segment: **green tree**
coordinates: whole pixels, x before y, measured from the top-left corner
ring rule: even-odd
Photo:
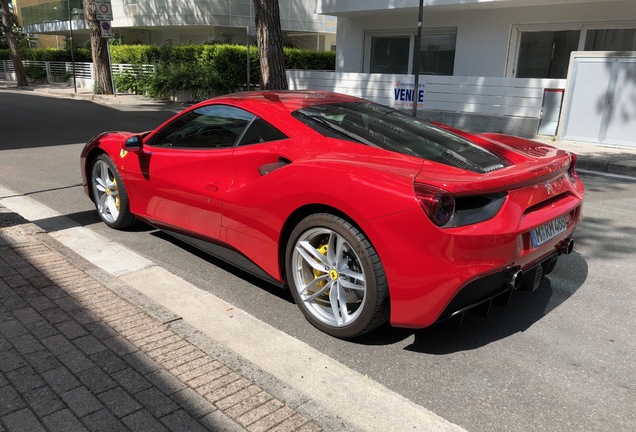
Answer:
[[[102,37],[101,34],[100,24],[96,17],[96,9],[95,0],[83,0],[85,15],[89,29],[94,72],[95,76],[95,83],[94,87],[97,92],[104,94],[114,94],[111,72],[108,53],[108,39]]]
[[[253,0],[255,12],[255,19],[257,42],[259,50],[261,71],[261,88],[265,90],[284,90],[288,89],[288,84],[285,72],[284,56],[279,4],[278,0]]]
[[[4,38],[5,38],[10,51],[17,79],[17,84],[20,86],[27,86],[28,84],[27,77],[24,68],[19,50],[19,43],[14,31],[14,24],[11,19],[11,15],[9,8],[8,0],[0,0],[0,4],[2,7],[2,27]]]

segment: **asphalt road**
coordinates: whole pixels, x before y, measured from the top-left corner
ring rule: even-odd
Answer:
[[[471,431],[517,431],[540,430],[584,431],[636,431],[636,275],[636,182],[592,175],[583,176],[588,190],[584,211],[584,222],[575,235],[575,253],[561,258],[555,270],[535,293],[516,292],[507,308],[495,308],[486,319],[468,315],[461,329],[448,322],[418,331],[385,327],[354,341],[340,341],[318,332],[301,317],[289,294],[204,255],[145,225],[128,232],[112,231],[102,224],[80,186],[79,153],[85,140],[104,130],[147,130],[169,117],[175,108],[152,105],[145,107],[109,106],[0,90],[0,185],[29,196],[89,228],[140,253],[175,274],[299,340],[437,414]],[[342,410],[356,410],[357,400]],[[335,391],[347,392],[347,388],[339,388],[335,382]]]

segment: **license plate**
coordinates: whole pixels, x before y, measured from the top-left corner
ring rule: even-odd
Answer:
[[[530,231],[532,246],[535,248],[564,232],[567,230],[567,226],[566,219],[565,215],[564,215],[549,222]]]

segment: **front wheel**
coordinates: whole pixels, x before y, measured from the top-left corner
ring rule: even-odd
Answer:
[[[286,276],[293,296],[297,304],[310,323],[326,333],[339,338],[351,338],[372,330],[387,321],[389,312],[388,303],[388,289],[385,274],[380,260],[375,250],[363,233],[346,220],[330,214],[315,214],[305,218],[293,230],[286,251]]]
[[[111,228],[120,229],[126,228],[134,224],[136,220],[129,210],[129,203],[126,189],[120,175],[111,159],[105,155],[100,155],[95,160],[92,166],[91,173],[91,184],[94,201],[100,218]]]

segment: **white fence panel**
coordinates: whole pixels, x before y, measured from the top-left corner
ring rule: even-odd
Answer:
[[[41,61],[25,60],[23,62],[25,66],[36,65],[45,70],[48,78],[63,76],[66,73],[73,74],[74,69],[76,79],[82,87],[92,87],[94,78],[93,71],[93,63],[89,62],[69,62]],[[156,66],[145,64],[141,65],[123,64],[112,64],[113,74],[131,73],[136,74],[148,74],[156,72]],[[0,73],[4,79],[15,79],[14,72],[14,67],[11,60],[0,60]]]
[[[458,77],[421,75],[419,80],[425,91],[424,104],[425,110],[518,117],[540,118],[544,93],[545,89],[565,89],[566,80],[556,79],[528,79],[481,77]],[[413,75],[394,75],[291,70],[287,72],[290,89],[317,89],[335,91],[365,98],[388,105],[394,103],[394,91],[400,82],[414,82]]]

